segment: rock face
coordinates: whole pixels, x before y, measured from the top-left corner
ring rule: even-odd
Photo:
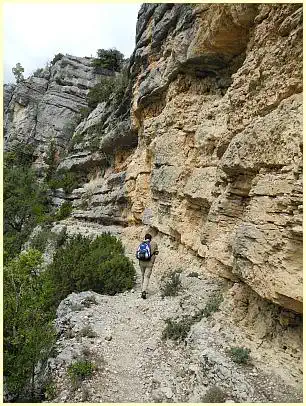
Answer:
[[[80,109],[87,106],[86,97],[88,90],[98,82],[99,75],[95,74],[94,69],[91,65],[92,58],[82,58],[66,55],[52,65],[43,69],[38,73],[15,86],[5,84],[4,91],[4,121],[5,125],[4,129],[5,145],[7,150],[15,143],[21,141],[34,144],[40,152],[44,151],[53,139],[60,148],[66,147],[75,127],[80,120]]]
[[[298,4],[144,4],[140,10],[137,24],[136,47],[129,61],[130,83],[121,104],[114,109],[109,103],[102,103],[75,128],[74,136],[81,140],[61,163],[60,167],[89,174],[89,182],[68,196],[75,206],[74,217],[108,225],[146,225],[155,232],[190,250],[198,260],[201,273],[210,272],[234,281],[242,281],[261,297],[297,312],[302,313],[302,6]],[[89,65],[90,59],[66,56],[41,74],[16,87],[5,87],[5,136],[7,146],[16,138],[35,139],[41,147],[54,136],[60,146],[65,144],[65,126],[76,118],[80,107],[85,106],[86,90],[95,84],[97,79]]]
[[[138,23],[137,44],[132,65],[136,79],[133,91],[132,123],[138,131],[139,144],[127,172],[132,217],[140,221],[146,211],[150,211],[150,225],[161,232],[171,236],[203,258],[203,265],[207,270],[228,278],[242,280],[261,296],[298,312],[302,311],[302,27],[302,6],[297,5],[198,5],[193,8],[186,5],[143,5]]]

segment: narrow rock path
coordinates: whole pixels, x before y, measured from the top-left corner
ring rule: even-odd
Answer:
[[[52,402],[201,402],[210,389],[217,387],[224,396],[224,401],[233,402],[298,402],[302,400],[301,390],[282,381],[280,377],[260,368],[256,354],[249,365],[245,366],[236,364],[230,358],[226,350],[232,345],[237,345],[237,338],[243,336],[238,328],[217,322],[214,314],[193,324],[187,337],[180,345],[170,340],[163,341],[162,335],[166,325],[165,319],[177,320],[194,314],[205,305],[216,292],[224,291],[225,285],[221,279],[214,277],[190,277],[185,273],[181,274],[182,288],[177,296],[161,298],[157,274],[153,274],[150,283],[148,299],[144,300],[140,298],[140,271],[135,258],[134,247],[135,243],[130,241],[126,246],[126,253],[136,265],[137,279],[134,289],[114,296],[100,295],[93,292],[85,292],[69,295],[60,305],[58,311],[57,326],[60,332],[60,337],[57,343],[57,356],[50,361],[50,367],[55,378],[58,395]],[[74,388],[67,374],[67,369],[70,364],[85,357],[97,366],[93,376],[84,380],[78,387]],[[251,347],[253,338],[245,339],[244,346]],[[84,231],[83,226],[78,223],[78,231]],[[88,228],[93,234],[98,228]],[[90,329],[93,333],[83,333],[85,329]]]

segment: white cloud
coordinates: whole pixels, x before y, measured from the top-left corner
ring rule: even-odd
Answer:
[[[73,4],[21,3],[4,3],[3,9],[4,23],[4,83],[15,81],[11,71],[18,61],[25,68],[24,76],[28,76],[36,69],[42,67],[58,53],[69,54],[77,56],[96,56],[97,49],[102,48],[106,49],[115,47],[127,57],[132,53],[135,45],[135,36],[137,16],[141,4],[119,4],[77,3]]]

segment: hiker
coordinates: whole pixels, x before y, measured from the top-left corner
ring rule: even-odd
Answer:
[[[158,255],[158,247],[156,242],[152,240],[151,234],[146,234],[143,242],[139,246],[136,253],[136,256],[139,261],[139,265],[141,270],[142,277],[141,288],[142,291],[141,296],[144,299],[146,299],[148,283],[151,275],[153,266],[157,255]]]

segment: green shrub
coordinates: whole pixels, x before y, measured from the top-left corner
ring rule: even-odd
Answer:
[[[94,295],[93,295],[89,297],[87,297],[83,300],[82,301],[82,305],[84,305],[86,307],[90,307],[92,305],[97,305],[98,303]]]
[[[161,286],[161,295],[162,297],[171,296],[176,296],[182,287],[179,273],[175,272],[172,273],[172,274],[164,276],[161,281],[162,285]]]
[[[183,341],[187,336],[190,330],[192,323],[192,319],[187,317],[185,317],[180,321],[175,321],[168,318],[166,321],[167,325],[164,330],[162,334],[162,340],[171,339],[175,341]]]
[[[45,280],[46,274],[37,272],[42,262],[42,257],[40,252],[36,250],[31,250],[21,254],[7,264],[4,268],[3,282],[4,324],[3,330],[4,368],[4,375],[6,379],[6,387],[9,393],[17,398],[35,398],[35,377],[33,373],[35,367],[40,361],[44,361],[48,358],[56,336],[52,322],[55,316],[54,308],[50,304],[50,298],[53,293],[51,286]]]
[[[43,72],[44,69],[43,68],[39,68],[37,69],[33,72],[33,76],[36,77],[40,77]]]
[[[223,403],[226,401],[227,395],[223,390],[216,386],[212,386],[214,387],[210,387],[202,398],[201,401],[203,403]]]
[[[72,212],[73,208],[70,202],[64,202],[60,207],[55,213],[50,213],[40,217],[40,224],[44,224],[49,226],[54,222],[60,221],[65,219],[65,218],[69,217]],[[58,237],[54,236],[54,240],[56,243],[56,247],[62,245],[60,244],[65,242],[66,235],[65,234],[60,234],[62,235]]]
[[[66,227],[62,229],[59,233],[56,233],[52,232],[43,222],[43,227],[41,231],[39,232],[31,239],[30,244],[31,248],[39,251],[43,253],[44,252],[46,248],[48,243],[51,242],[55,244],[55,248],[62,246],[65,242],[67,238]],[[50,222],[56,219],[50,215]]]
[[[59,248],[54,258],[53,263],[49,265],[48,269],[54,285],[59,288],[57,294],[57,299],[61,300],[69,295],[70,293],[91,290],[99,293],[112,295],[132,288],[134,284],[135,270],[131,261],[124,256],[124,251],[121,242],[114,237],[108,234],[104,234],[93,240],[79,235],[70,238],[64,247]]]
[[[93,330],[91,326],[87,325],[89,326],[86,326],[81,329],[79,334],[83,337],[86,337],[93,338],[97,337],[97,333]]]
[[[67,141],[71,139],[74,133],[75,129],[79,123],[81,118],[76,119],[78,120],[72,120],[68,122],[63,126],[62,131],[62,136],[64,137],[65,141]]]
[[[59,233],[55,235],[56,247],[57,248],[62,247],[66,241],[68,236],[67,235],[67,227],[65,226]]]
[[[71,212],[72,212],[73,208],[70,202],[64,202],[60,207],[58,211],[56,212],[54,217],[54,221],[60,221],[70,216]]]
[[[75,133],[71,138],[68,144],[68,152],[72,152],[76,145],[80,144],[84,139],[84,135],[81,133]]]
[[[208,317],[213,313],[219,310],[219,307],[223,300],[223,296],[222,296],[221,292],[216,292],[214,296],[209,299],[203,311],[203,316]]]
[[[88,106],[92,109],[96,108],[99,103],[109,101],[110,98],[114,92],[114,81],[115,81],[114,77],[103,77],[102,79],[101,77],[101,82],[96,85],[91,89],[89,91],[87,97]]]
[[[20,144],[11,151],[4,154],[3,198],[4,208],[4,247],[6,254],[6,260],[12,258],[20,252],[22,246],[26,241],[41,217],[45,215],[50,209],[50,204],[46,189],[44,185],[38,182],[37,175],[31,167],[34,158],[35,160],[33,147],[24,144]]]
[[[196,272],[192,272],[188,274],[188,277],[197,277],[200,275]]]
[[[52,178],[57,166],[57,150],[56,145],[54,140],[52,140],[49,145],[44,161],[48,166],[46,170],[46,174],[45,181],[47,182]]]
[[[88,106],[92,109],[96,108],[99,103],[104,102],[108,102],[111,98],[116,105],[122,100],[126,89],[128,85],[128,76],[125,71],[114,76],[106,76],[102,77],[100,82],[96,85],[89,91],[87,96]]]
[[[78,384],[79,383],[85,379],[92,376],[94,369],[94,365],[89,361],[84,360],[80,360],[68,366],[68,374],[74,384]]]
[[[90,151],[95,152],[93,151],[98,151],[100,147],[100,144],[101,140],[99,136],[95,136],[97,137],[93,137],[90,139],[89,146]]]
[[[63,189],[66,193],[70,193],[75,189],[81,185],[84,178],[81,174],[70,171],[60,170],[55,173],[54,173],[52,178],[47,182],[49,188],[53,190],[63,188]]]
[[[243,347],[231,347],[231,348],[229,352],[231,357],[234,362],[241,364],[246,364],[249,362],[250,358],[250,354],[251,350],[247,348]]]
[[[46,399],[46,400],[50,401],[54,399],[56,396],[56,387],[55,382],[51,379],[46,385],[44,391],[44,395]]]
[[[14,74],[15,78],[17,84],[25,80],[23,75],[24,69],[20,63],[17,63],[15,67],[12,68],[12,73]]]
[[[176,321],[169,319],[166,320],[167,325],[164,330],[162,336],[162,340],[171,339],[177,341],[183,341],[187,336],[193,324],[198,322],[204,317],[208,317],[214,312],[219,311],[219,306],[223,299],[222,295],[218,291],[218,294],[209,300],[204,309],[198,311],[192,316],[184,316],[181,321]]]
[[[62,53],[59,53],[55,55],[51,62],[52,67],[57,61],[61,60],[64,56]]]
[[[112,49],[107,49],[109,50],[102,49],[98,49],[97,52],[97,58],[93,60],[92,65],[93,66],[95,67],[97,72],[99,72],[99,68],[109,69],[109,70],[118,72],[121,70],[123,63],[124,57],[122,53],[114,48]]]
[[[48,241],[56,239],[55,238],[55,234],[50,231],[51,230],[45,229],[43,229],[32,238],[30,243],[32,248],[37,250],[43,253],[45,251]]]

